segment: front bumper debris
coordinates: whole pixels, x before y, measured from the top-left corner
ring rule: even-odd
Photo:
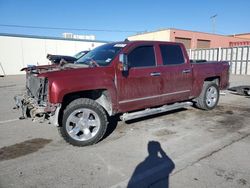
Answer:
[[[23,119],[32,118],[32,121],[37,121],[41,123],[46,122],[44,121],[49,120],[50,123],[55,125],[58,126],[58,118],[61,106],[61,104],[50,104],[46,106],[42,106],[38,105],[37,101],[33,98],[26,95],[19,95],[14,97],[15,102],[16,106],[15,105],[14,109],[21,109],[21,117],[19,117],[19,119]]]

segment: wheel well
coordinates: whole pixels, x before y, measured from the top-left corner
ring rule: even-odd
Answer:
[[[213,82],[219,86],[220,84],[220,77],[211,77],[207,78],[203,81],[208,81]]]
[[[111,98],[109,92],[105,89],[97,89],[99,90],[94,90],[84,91],[76,92],[67,94],[63,97],[62,108],[63,109],[71,102],[76,99],[79,98],[88,98],[94,100],[104,108],[109,115],[112,115],[112,105]]]

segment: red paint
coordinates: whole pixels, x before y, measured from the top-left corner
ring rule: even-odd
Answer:
[[[187,100],[197,97],[200,93],[205,79],[213,77],[218,77],[220,80],[220,89],[225,89],[228,85],[228,71],[229,67],[228,62],[220,62],[208,63],[192,64],[191,65],[185,49],[183,45],[178,43],[145,41],[135,41],[131,42],[127,42],[127,46],[119,52],[127,54],[134,48],[138,46],[151,44],[154,45],[157,67],[130,68],[126,77],[120,69],[119,63],[119,54],[115,57],[109,66],[105,67],[81,68],[47,72],[42,73],[38,76],[47,77],[49,81],[49,103],[62,103],[64,95],[76,92],[100,89],[104,89],[108,91],[112,101],[113,112],[124,112],[141,109],[164,104]],[[185,64],[177,65],[164,66],[158,44],[176,44],[180,45],[185,57]],[[162,75],[154,77],[149,75],[153,72],[158,72]],[[183,70],[190,70],[190,73],[183,73]]]

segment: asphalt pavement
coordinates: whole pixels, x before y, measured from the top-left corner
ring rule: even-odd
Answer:
[[[250,98],[226,91],[222,92],[218,107],[211,111],[203,111],[191,107],[136,120],[125,123],[120,121],[111,123],[109,132],[103,140],[96,145],[85,147],[75,147],[67,144],[60,136],[55,126],[47,124],[43,124],[29,120],[19,120],[20,112],[13,109],[14,103],[13,96],[24,90],[25,76],[8,76],[0,78],[0,187],[4,188],[19,187],[17,188],[52,187],[64,188],[95,187],[102,188],[110,187],[114,188],[129,187],[143,187],[148,184],[152,187],[169,187],[173,188],[190,187],[223,187],[227,188],[250,187]],[[243,85],[250,85],[250,76],[239,76],[231,75],[230,80],[232,86]]]

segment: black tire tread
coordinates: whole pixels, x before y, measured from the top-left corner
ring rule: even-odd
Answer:
[[[213,82],[207,81],[205,81],[203,85],[202,91],[200,95],[195,100],[196,104],[195,102],[195,106],[203,110],[210,110],[214,108],[217,104],[218,102],[216,104],[213,108],[209,108],[206,104],[205,99],[206,92],[208,88],[209,87],[213,85],[217,88],[218,88],[217,84]],[[219,101],[219,93],[218,94],[218,99]],[[219,90],[217,91],[219,92]]]
[[[101,115],[100,120],[104,122],[101,126],[102,126],[103,130],[100,135],[97,136],[94,140],[81,142],[79,141],[72,141],[68,136],[62,125],[59,128],[58,126],[58,130],[60,134],[64,139],[66,142],[74,146],[78,146],[82,147],[83,146],[92,145],[100,141],[104,135],[106,131],[108,123],[108,120],[107,115],[105,111],[102,106],[101,107],[98,103],[91,99],[87,98],[78,98],[69,103],[67,107],[64,109],[63,114],[63,120],[67,112],[69,111],[73,108],[80,107],[82,107],[82,105],[87,106],[89,106],[101,112]],[[64,120],[61,121],[64,122]]]

